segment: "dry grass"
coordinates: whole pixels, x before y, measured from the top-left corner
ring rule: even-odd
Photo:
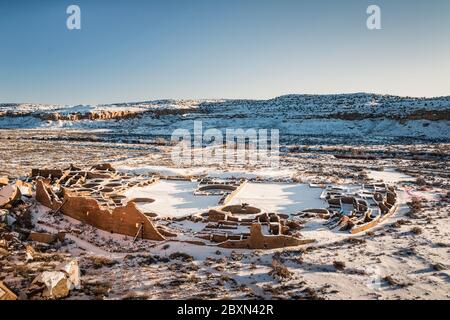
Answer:
[[[270,275],[280,277],[278,278],[284,279],[288,279],[292,277],[293,273],[277,259],[273,259],[271,265],[272,269],[269,273]]]
[[[419,235],[423,233],[423,229],[419,227],[414,227],[410,230],[411,232],[412,233],[416,235]]]
[[[412,218],[417,218],[417,216],[422,210],[422,202],[419,198],[415,197],[413,197],[411,201],[411,202],[408,203],[410,210],[408,215]]]
[[[89,256],[85,258],[91,263],[93,268],[95,269],[99,269],[103,267],[111,267],[117,264],[118,262],[105,257],[93,256]]]
[[[393,227],[398,229],[402,227],[401,226],[409,224],[411,224],[411,221],[403,219],[401,219],[397,221],[392,224],[392,228]]]
[[[399,285],[399,282],[393,278],[393,277],[389,275],[390,276],[386,276],[382,279],[385,281],[390,285],[392,286],[396,286]]]
[[[336,270],[344,270],[346,266],[344,262],[340,261],[333,261],[333,266],[334,266]]]
[[[87,295],[91,296],[95,296],[98,299],[102,299],[106,296],[107,296],[113,285],[109,282],[96,282],[94,283],[84,283],[83,286],[83,292]]]
[[[192,262],[194,260],[193,257],[185,253],[177,252],[170,254],[169,258],[172,260],[181,260],[185,262]]]

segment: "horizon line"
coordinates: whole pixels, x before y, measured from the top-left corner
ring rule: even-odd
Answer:
[[[328,96],[359,95],[363,94],[365,95],[386,96],[404,98],[425,99],[429,99],[450,98],[450,92],[448,95],[432,96],[424,96],[404,95],[385,93],[378,93],[362,91],[357,92],[329,93],[288,93],[265,98],[237,97],[239,98],[214,98],[210,97],[204,98],[152,98],[134,99],[126,101],[117,102],[95,103],[78,103],[74,104],[72,103],[26,102],[0,102],[0,105],[11,104],[15,104],[19,105],[24,104],[49,105],[73,106],[90,105],[108,105],[129,104],[149,102],[160,101],[190,101],[215,100],[234,101],[238,100],[253,101],[267,101],[288,96]]]

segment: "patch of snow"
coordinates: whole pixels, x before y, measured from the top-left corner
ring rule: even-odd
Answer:
[[[175,168],[163,166],[139,166],[117,165],[116,169],[123,172],[138,174],[146,174],[151,173],[158,174],[169,177],[184,176],[202,176],[206,175],[212,178],[225,179],[238,178],[251,179],[260,178],[269,180],[272,179],[290,179],[294,175],[295,170],[291,168],[279,169],[272,168],[252,170],[253,169],[231,169],[223,170],[206,167]]]
[[[221,196],[195,196],[194,192],[198,186],[198,182],[162,180],[147,187],[135,187],[130,189],[125,192],[125,196],[129,199],[138,198],[150,198],[155,200],[153,203],[137,204],[137,206],[142,212],[155,213],[162,217],[181,217],[186,216],[200,212],[209,208],[217,206]]]
[[[376,181],[382,181],[386,183],[393,184],[401,182],[410,181],[414,179],[413,177],[397,171],[397,170],[390,168],[386,168],[384,171],[368,170],[367,174],[369,178],[370,178]]]
[[[315,208],[327,208],[327,202],[319,198],[323,190],[320,188],[312,188],[306,184],[294,184],[272,183],[247,183],[232,199],[228,204],[230,205],[246,203],[261,209],[266,212],[275,212],[289,214],[294,214],[306,209]]]

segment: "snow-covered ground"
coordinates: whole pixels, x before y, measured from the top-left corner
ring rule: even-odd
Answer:
[[[151,203],[137,204],[139,209],[146,213],[155,213],[160,217],[181,217],[200,212],[209,208],[217,206],[221,196],[195,196],[194,192],[198,186],[198,182],[182,181],[161,180],[149,186],[143,187],[135,187],[128,190],[125,194],[129,199],[142,198],[150,198],[156,201]]]
[[[120,164],[116,166],[119,171],[136,174],[158,174],[169,177],[186,176],[207,176],[212,178],[225,179],[241,179],[239,178],[248,179],[254,179],[259,178],[267,180],[276,179],[290,179],[296,171],[291,168],[273,168],[257,169],[253,168],[243,169],[231,168],[223,169],[219,169],[215,167],[204,167],[200,166],[196,167],[180,168],[153,165],[147,166],[138,165],[134,166],[130,165],[129,161],[124,161],[128,164]]]
[[[324,189],[318,188],[312,188],[306,184],[294,184],[272,183],[247,183],[232,199],[229,203],[230,205],[246,203],[261,209],[265,212],[277,212],[287,214],[294,214],[306,209],[317,208],[326,208],[328,204],[319,197]]]
[[[226,250],[213,245],[197,245],[187,242],[206,227],[206,222],[159,220],[161,224],[185,233],[170,241],[157,242],[137,240],[97,230],[66,217],[50,214],[39,205],[33,212],[37,229],[51,231],[68,230],[67,241],[51,249],[80,260],[84,290],[72,293],[69,299],[92,298],[119,299],[127,298],[166,299],[196,298],[203,299],[308,298],[347,299],[450,299],[448,250],[450,242],[448,206],[448,164],[446,158],[435,157],[424,162],[420,156],[431,154],[448,155],[450,136],[448,115],[450,97],[423,99],[365,94],[347,95],[290,95],[268,100],[177,101],[171,100],[119,104],[104,106],[0,105],[0,125],[0,129],[1,176],[24,177],[33,168],[63,168],[71,164],[87,167],[107,161],[124,173],[135,174],[159,173],[164,176],[207,176],[220,179],[236,178],[263,179],[264,183],[248,182],[228,204],[248,203],[264,210],[292,214],[304,209],[327,207],[320,197],[322,189],[309,187],[305,182],[348,186],[382,181],[396,186],[401,202],[399,211],[381,224],[362,234],[354,235],[325,228],[322,220],[312,218],[302,222],[301,237],[318,241],[306,246],[273,250]],[[174,166],[170,160],[171,144],[149,145],[148,141],[157,136],[169,138],[173,130],[180,128],[192,130],[194,121],[202,121],[204,129],[249,128],[280,129],[280,140],[299,148],[296,152],[284,153],[280,168],[243,167],[218,165],[183,168]],[[162,180],[154,185],[128,190],[128,198],[150,198],[157,201],[139,205],[143,211],[156,213],[159,217],[180,217],[218,207],[219,196],[193,196],[199,182]],[[2,262],[1,279],[24,293],[40,262],[24,263],[25,248],[18,248]],[[103,110],[126,110],[185,110],[155,115],[149,112],[137,118],[117,120],[43,121],[38,115],[42,113],[74,114]],[[391,153],[386,157],[372,160],[336,159],[333,154],[350,152],[354,150],[362,154],[376,150],[378,154]],[[273,273],[272,260],[280,261],[292,274],[290,278],[280,279]],[[415,197],[424,200],[413,214],[408,205]],[[90,258],[108,258],[113,262],[93,266]],[[97,286],[106,286],[106,291],[89,291]],[[321,143],[301,141],[315,136]],[[191,256],[186,261],[178,253]],[[292,180],[305,183],[279,183]],[[443,143],[434,143],[433,139],[441,139]],[[353,112],[356,119],[347,120]]]
[[[369,169],[367,174],[369,178],[373,179],[376,181],[381,181],[386,183],[393,184],[401,182],[410,181],[414,179],[414,178],[410,176],[400,172],[392,168],[387,168],[382,171],[370,170]]]
[[[155,213],[161,217],[179,217],[201,212],[211,208],[217,207],[221,196],[195,196],[194,192],[198,186],[198,182],[182,181],[162,180],[147,187],[135,187],[127,190],[125,194],[129,200],[136,198],[146,198],[155,199],[152,203],[138,204],[138,208],[147,213]],[[241,204],[246,203],[259,208],[266,212],[276,212],[288,214],[295,214],[305,209],[316,208],[323,208],[327,207],[327,202],[319,198],[323,190],[320,188],[311,188],[308,184],[268,183],[246,183],[232,199],[227,205]]]

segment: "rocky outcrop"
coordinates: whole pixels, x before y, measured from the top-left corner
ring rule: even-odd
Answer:
[[[12,292],[4,283],[0,281],[0,301],[13,300],[17,300],[17,295]]]
[[[92,120],[112,120],[127,119],[134,118],[142,114],[143,111],[139,110],[116,110],[112,111],[108,110],[100,110],[96,111],[92,111],[85,113],[76,113],[62,114],[57,112],[53,113],[42,113],[37,116],[42,120],[47,121],[69,121]]]
[[[59,299],[67,297],[71,290],[80,288],[81,283],[80,278],[80,271],[77,260],[74,260],[68,263],[60,265],[55,271],[46,271],[37,276],[33,281],[28,289],[28,296],[38,296],[44,299]]]
[[[3,186],[8,185],[9,183],[9,178],[5,176],[0,176],[0,187]]]
[[[9,205],[13,202],[19,199],[20,199],[21,195],[20,190],[16,184],[10,184],[0,190],[0,208],[5,207]]]
[[[57,241],[57,240],[62,241],[64,241],[65,237],[65,233],[64,232],[60,232],[56,234],[54,234],[43,232],[35,232],[31,231],[29,236],[28,239],[29,241],[33,241],[47,244],[51,244]]]

